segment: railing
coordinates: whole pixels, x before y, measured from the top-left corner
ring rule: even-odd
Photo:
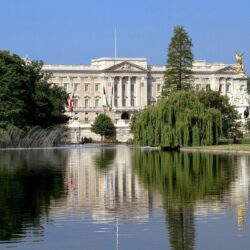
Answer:
[[[74,113],[75,112],[101,112],[105,109],[101,107],[96,108],[94,107],[82,108],[84,107],[77,107],[79,108],[74,108],[72,112]],[[137,111],[143,109],[143,108],[139,106],[134,106],[136,107],[113,107],[112,110],[113,112],[120,111]],[[70,112],[70,110],[68,109],[66,109],[66,112]],[[108,111],[108,108],[106,108],[105,107],[106,111]]]

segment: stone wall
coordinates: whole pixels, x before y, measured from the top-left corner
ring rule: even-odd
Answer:
[[[101,141],[101,136],[91,132],[91,124],[83,124],[78,121],[71,121],[68,126],[69,128],[70,138],[70,142],[73,143],[79,143],[86,137],[87,139],[91,139],[93,141],[97,141],[97,142]],[[120,120],[114,124],[116,128],[116,140],[119,142],[125,143],[130,141],[134,138],[131,132],[129,121],[125,120]]]

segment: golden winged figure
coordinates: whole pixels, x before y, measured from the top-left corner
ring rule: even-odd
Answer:
[[[243,57],[244,53],[239,53],[235,51],[235,56],[237,63],[236,67],[235,68],[236,73],[239,74],[244,74],[245,72],[244,66],[243,63]]]

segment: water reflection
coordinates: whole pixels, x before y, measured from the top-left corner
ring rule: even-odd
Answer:
[[[43,235],[43,229],[41,225],[42,218],[48,218],[51,201],[59,199],[63,196],[64,186],[64,181],[63,172],[60,167],[64,167],[66,162],[67,154],[60,151],[35,150],[29,151],[20,150],[22,151],[0,151],[0,235],[0,241],[4,241],[12,239],[17,239],[24,236],[26,228],[31,228],[31,231],[37,236]]]
[[[60,220],[60,227],[64,227],[67,222],[76,223],[72,218],[73,214],[77,221],[81,220],[82,230],[86,224],[87,237],[91,234],[90,225],[107,224],[98,231],[107,232],[109,225],[116,226],[116,247],[119,248],[119,232],[118,227],[127,224],[129,229],[133,223],[141,225],[141,234],[145,235],[145,227],[152,219],[152,214],[161,211],[160,219],[163,223],[162,238],[169,241],[172,249],[194,249],[197,244],[197,224],[200,220],[207,223],[210,219],[232,211],[237,215],[238,229],[242,231],[246,222],[245,218],[248,206],[249,184],[249,156],[218,155],[195,153],[181,153],[145,152],[122,145],[110,147],[88,146],[54,150],[36,150],[0,151],[0,242],[25,240],[21,238],[31,231],[34,237],[44,238],[45,230],[48,225]],[[92,248],[98,249],[95,244],[96,234],[92,234]],[[139,232],[131,231],[131,235]],[[164,250],[166,245],[160,245]],[[68,233],[66,225],[64,231]],[[114,231],[110,232],[113,238]],[[50,245],[45,246],[50,250]],[[152,239],[157,235],[152,235]],[[125,245],[124,249],[129,249]]]
[[[131,161],[131,151],[129,147],[125,146],[119,146],[115,148],[90,150],[86,152],[81,151],[81,149],[71,151],[71,159],[68,165],[67,174],[67,186],[69,193],[67,204],[68,210],[79,210],[84,214],[91,213],[93,220],[100,222],[111,222],[116,220],[117,218],[122,222],[139,220],[143,221],[148,218],[150,207],[152,207],[152,194],[139,183],[137,175],[133,173]]]
[[[134,168],[140,179],[149,190],[154,190],[161,194],[162,199],[166,214],[166,219],[171,245],[173,249],[194,249],[195,243],[195,214],[203,215],[211,209],[214,213],[222,208],[225,212],[225,206],[229,206],[233,204],[237,206],[238,223],[240,228],[243,226],[249,183],[249,174],[245,156],[238,157],[234,156],[205,154],[196,153],[192,154],[186,153],[172,153],[172,154],[156,152],[138,153],[134,155]],[[238,169],[234,167],[238,165]]]

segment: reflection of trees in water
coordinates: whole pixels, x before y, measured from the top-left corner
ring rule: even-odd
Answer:
[[[35,150],[29,151],[23,150],[21,151],[1,151],[0,154],[0,233],[0,240],[9,240],[9,239],[22,237],[25,231],[25,228],[30,227],[36,228],[35,233],[40,227],[40,223],[41,217],[45,215],[48,216],[50,204],[52,199],[58,199],[63,196],[64,188],[64,172],[63,170],[66,164],[67,155],[65,151],[57,150]]]
[[[216,155],[195,153],[196,154],[182,153],[148,152],[150,153],[139,153],[134,155],[134,168],[140,179],[150,190],[159,192],[162,196],[164,206],[166,210],[166,216],[170,238],[170,242],[173,249],[193,249],[195,242],[195,228],[193,211],[196,202],[205,199],[220,198],[229,190],[230,184],[235,177],[235,172],[232,166],[232,158],[228,156],[220,156]]]
[[[94,161],[95,165],[99,170],[104,171],[105,171],[111,167],[113,163],[115,156],[116,153],[114,149],[103,149],[94,157]]]

